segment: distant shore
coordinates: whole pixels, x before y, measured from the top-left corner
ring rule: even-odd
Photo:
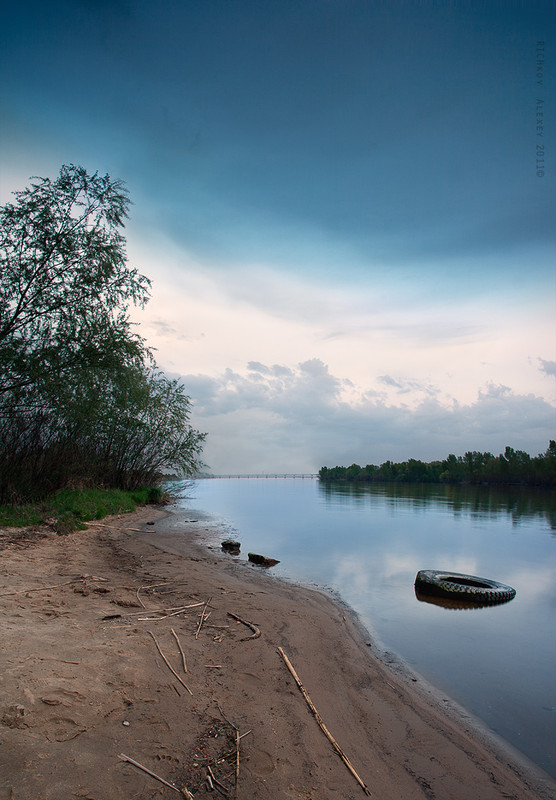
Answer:
[[[0,780],[0,800],[83,798],[110,800],[175,796],[176,792],[118,755],[123,754],[179,788],[185,786],[196,798],[218,796],[208,790],[210,774],[233,796],[248,800],[308,800],[365,797],[363,785],[380,800],[436,798],[489,800],[551,798],[556,784],[517,752],[484,734],[477,722],[441,700],[427,684],[398,665],[386,665],[353,614],[319,592],[275,579],[262,569],[215,554],[195,542],[200,523],[187,525],[183,515],[148,506],[134,513],[90,524],[88,531],[59,536],[50,531],[1,530],[2,559],[0,628],[4,645],[1,656],[0,746],[4,773]],[[278,649],[286,654],[324,723],[361,780],[355,778],[319,726]]]

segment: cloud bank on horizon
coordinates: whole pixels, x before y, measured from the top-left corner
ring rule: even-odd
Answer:
[[[0,203],[29,182],[29,175],[55,175],[62,163],[75,163],[125,180],[134,203],[126,233],[130,260],[153,280],[153,298],[145,311],[133,315],[162,368],[183,380],[194,403],[193,422],[209,434],[205,459],[213,471],[315,471],[323,464],[440,458],[472,448],[500,452],[506,444],[537,454],[556,436],[556,286],[555,73],[547,54],[555,50],[556,12],[552,3],[541,0],[499,8],[497,4],[314,0],[158,3],[23,2],[4,13],[1,49]]]

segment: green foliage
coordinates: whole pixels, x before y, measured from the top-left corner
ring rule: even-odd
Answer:
[[[62,490],[37,503],[14,506],[0,506],[0,526],[21,527],[42,524],[49,524],[60,534],[87,527],[82,523],[92,520],[98,520],[110,515],[131,512],[139,505],[155,502],[161,502],[163,494],[159,487],[143,487],[134,491],[125,491],[117,489]]]
[[[517,485],[552,486],[556,485],[556,442],[552,439],[546,452],[533,458],[523,451],[516,451],[509,447],[505,447],[505,452],[497,457],[488,452],[467,451],[463,457],[451,454],[444,460],[427,463],[413,459],[399,463],[388,461],[379,466],[369,465],[363,468],[356,464],[346,467],[337,466],[332,468],[322,467],[318,474],[321,481],[343,480],[355,482],[453,483],[500,485]]]
[[[124,239],[120,232],[130,204],[123,184],[72,165],[63,167],[57,180],[39,179],[28,188],[15,194],[17,202],[0,208],[0,265],[3,279],[0,288],[0,502],[20,502],[49,494],[68,486],[88,487],[98,485],[131,489],[156,482],[163,471],[173,471],[186,477],[199,468],[204,435],[189,426],[190,402],[182,385],[162,375],[141,338],[133,332],[128,317],[128,304],[142,305],[147,301],[150,282],[127,264]]]
[[[129,303],[144,305],[148,297],[149,280],[127,265],[124,239],[119,230],[127,214],[129,200],[121,183],[96,174],[91,176],[81,167],[63,166],[58,179],[40,178],[28,188],[15,193],[16,204],[9,203],[0,209],[0,261],[2,277],[0,294],[0,391],[12,393],[19,405],[34,401],[36,390],[73,376],[73,370],[115,364],[142,355],[142,341],[130,332],[126,311]]]
[[[153,486],[151,487],[141,487],[132,491],[131,496],[136,504],[142,505],[146,504],[163,505],[169,501],[169,493],[160,486]]]

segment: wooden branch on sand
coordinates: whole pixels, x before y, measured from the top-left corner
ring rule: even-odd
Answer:
[[[217,707],[222,717],[235,731],[235,748],[236,752],[235,773],[235,796],[238,797],[239,785],[240,761],[240,742],[242,738],[252,731],[249,730],[245,733],[240,735],[239,730],[235,724],[229,720],[222,710],[219,704],[217,702]]]
[[[147,533],[151,531],[146,531],[142,529],[133,528],[129,527],[122,527],[113,525],[109,525],[96,522],[88,522],[89,529],[91,527],[102,527],[112,529],[127,530],[135,532],[143,533]]]
[[[262,635],[258,627],[251,623],[242,619],[231,612],[227,612],[229,616],[230,616],[236,620],[249,628],[253,631],[253,635],[245,638],[240,641],[254,640],[258,638]]]
[[[185,787],[180,789],[173,784],[168,782],[138,762],[122,753],[117,756],[118,758],[123,761],[131,764],[144,772],[168,787],[179,793],[188,800],[194,800],[193,795]]]
[[[206,610],[212,598],[211,596],[205,603],[200,616],[200,620],[197,629],[195,633],[195,638],[197,639],[203,623],[208,616],[206,614]]]
[[[160,616],[150,617],[138,617],[138,621],[160,621],[170,617],[177,616],[183,613],[188,609],[204,605],[202,602],[195,603],[171,609],[158,609],[133,613],[150,613],[157,614]],[[209,617],[206,614],[205,620]],[[166,611],[169,613],[164,613]]]
[[[359,784],[367,796],[372,796],[369,790],[358,774],[348,758],[337,742],[328,730],[323,721],[318,711],[314,705],[308,693],[304,687],[289,659],[282,648],[278,647],[278,653],[280,654],[296,683],[322,731],[344,763],[350,772]]]
[[[50,586],[44,586],[32,588],[0,594],[0,597],[24,594],[32,592],[43,591],[50,590],[69,585],[78,581],[90,579],[90,580],[103,581],[107,581],[107,579],[103,577],[85,574],[83,575],[77,576],[68,581]]]
[[[219,781],[215,776],[213,771],[210,766],[210,764],[207,764],[207,770],[208,774],[211,779],[213,784],[213,788],[220,792],[227,797],[229,793],[229,791],[226,786]]]
[[[182,665],[184,670],[184,674],[188,672],[187,668],[186,659],[182,646],[178,637],[176,633],[172,627],[171,631],[175,639],[179,649],[181,655],[182,661]]]
[[[170,582],[165,582],[161,583],[142,586],[139,587],[136,592],[137,599],[142,607],[146,610],[146,608],[139,596],[139,592],[143,589],[149,589],[164,586],[170,585]]]
[[[183,680],[173,668],[164,654],[161,649],[154,635],[150,630],[148,632],[152,638],[159,653],[168,667],[172,673],[176,678],[184,687],[189,693],[190,695],[194,694]]]

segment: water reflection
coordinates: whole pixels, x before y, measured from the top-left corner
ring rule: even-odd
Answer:
[[[218,515],[224,520],[230,537],[241,541],[241,553],[264,553],[279,560],[275,573],[295,580],[330,587],[356,610],[377,641],[397,653],[426,678],[488,724],[556,777],[556,754],[550,744],[556,737],[556,716],[542,709],[556,707],[554,668],[556,660],[556,634],[554,628],[556,593],[555,537],[546,535],[556,530],[556,498],[554,492],[491,488],[393,484],[319,483],[315,481],[200,480],[185,505]],[[415,597],[414,582],[419,570],[433,570],[486,576],[514,587],[518,594],[512,602],[485,606],[466,606],[457,601]],[[475,611],[451,614],[446,611]]]
[[[419,602],[428,603],[449,610],[483,610],[489,607],[468,601],[453,599],[445,597],[434,596],[420,592],[415,587],[415,597]],[[502,602],[510,602],[506,600]]]
[[[360,504],[371,503],[379,498],[392,507],[401,503],[414,510],[441,504],[450,509],[454,515],[464,512],[476,517],[488,519],[496,516],[502,512],[510,516],[514,524],[518,525],[522,520],[537,517],[547,522],[551,530],[556,532],[556,491],[523,487],[492,487],[426,484],[334,482],[318,482],[319,493],[324,500],[347,504]]]

